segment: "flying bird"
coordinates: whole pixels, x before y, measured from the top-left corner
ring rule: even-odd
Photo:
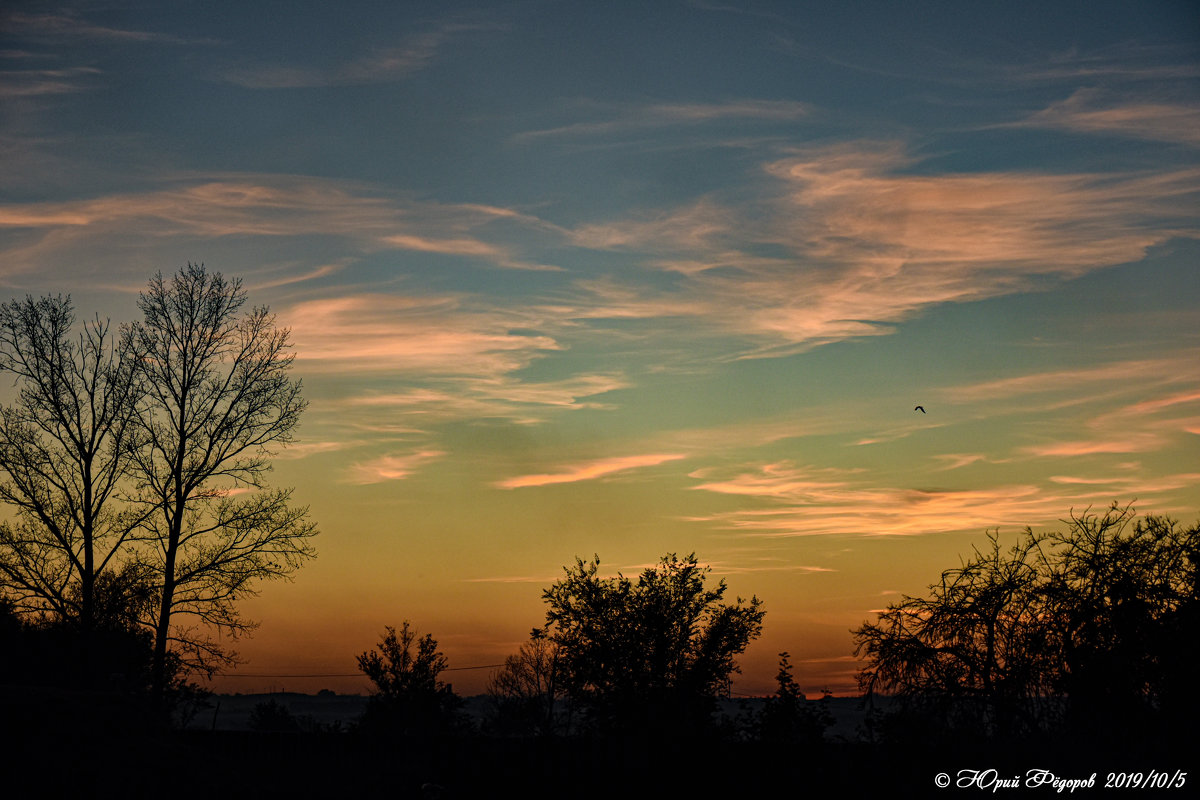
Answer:
[[[926,413],[926,412],[922,405],[919,405],[915,406],[914,411],[919,411],[924,414]]]

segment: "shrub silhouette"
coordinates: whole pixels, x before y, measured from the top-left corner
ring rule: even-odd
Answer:
[[[249,718],[248,725],[251,730],[266,732],[298,732],[301,728],[299,720],[295,717],[287,707],[272,698],[256,704],[252,710]]]
[[[789,654],[785,651],[780,653],[779,670],[776,677],[777,687],[775,694],[767,698],[758,718],[758,735],[761,741],[788,744],[817,744],[823,739],[825,730],[834,722],[826,701],[830,695],[826,693],[819,704],[809,703],[794,678]]]
[[[447,667],[447,661],[430,633],[419,637],[406,619],[399,630],[389,626],[377,650],[365,652],[357,657],[358,668],[375,684],[376,693],[372,695],[360,724],[363,729],[374,732],[401,735],[435,735],[453,733],[465,724],[459,713],[461,700],[439,676]]]

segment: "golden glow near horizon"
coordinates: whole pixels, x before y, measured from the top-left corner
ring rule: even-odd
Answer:
[[[0,83],[0,298],[70,292],[80,315],[130,320],[147,278],[194,261],[244,281],[252,303],[269,305],[291,335],[308,406],[295,444],[274,456],[273,484],[292,487],[320,527],[317,560],[243,604],[260,629],[237,645],[246,664],[212,684],[221,691],[367,691],[354,659],[405,618],[440,641],[457,691],[478,693],[496,665],[545,620],[541,594],[578,555],[631,575],[668,553],[696,553],[738,595],[765,600],[765,633],[747,652],[735,692],[771,692],[779,651],[789,650],[804,691],[855,692],[851,630],[903,594],[918,594],[993,529],[1009,536],[1115,500],[1192,523],[1200,513],[1200,61],[1187,10],[1164,3],[1142,13],[1114,1],[1078,18],[1054,3],[993,10],[879,6],[867,15],[766,2],[735,9],[692,3],[479,7],[459,3],[295,9],[286,36],[247,9],[20,7],[4,12]]]

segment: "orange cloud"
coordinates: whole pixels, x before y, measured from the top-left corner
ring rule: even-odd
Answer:
[[[1157,412],[1161,410],[1184,404],[1200,403],[1200,390],[1190,389],[1185,391],[1167,396],[1146,400],[1129,406],[1122,410],[1126,414],[1139,416],[1144,414]]]
[[[1183,379],[1190,374],[1187,365],[1196,363],[1197,353],[1188,353],[1178,357],[1130,360],[1077,369],[1049,371],[1011,377],[940,390],[942,395],[952,402],[976,402],[990,400],[1002,400],[1034,394],[1071,390],[1077,392],[1080,387],[1098,384],[1110,386],[1123,390],[1131,384],[1144,385],[1148,382],[1171,382]]]
[[[1144,452],[1160,449],[1164,442],[1163,438],[1152,434],[1135,434],[1120,438],[1059,442],[1051,444],[1027,447],[1024,451],[1039,457],[1069,457],[1099,454],[1114,454]]]
[[[1015,126],[1053,128],[1082,133],[1105,134],[1179,143],[1195,146],[1200,145],[1200,110],[1193,104],[1159,103],[1108,97],[1094,89],[1080,89],[1068,98],[1033,115]]]
[[[1070,503],[1031,484],[962,491],[871,486],[849,471],[797,466],[784,462],[763,465],[754,471],[740,473],[720,481],[708,481],[692,488],[698,490],[755,497],[770,503],[765,507],[752,507],[690,519],[717,523],[723,527],[764,536],[802,536],[835,534],[871,536],[915,535],[991,528],[1000,525],[1023,525],[1057,517]]]
[[[472,256],[484,258],[502,266],[515,268],[548,271],[561,271],[561,267],[523,262],[512,257],[508,249],[474,239],[434,239],[413,235],[394,235],[383,237],[383,242],[401,249],[449,255]]]
[[[946,463],[942,470],[952,470],[962,468],[980,462],[990,461],[989,457],[984,454],[974,453],[958,453],[954,454],[942,454],[934,457]]]
[[[693,489],[751,498],[753,503],[735,510],[688,518],[757,536],[780,537],[824,535],[901,536],[1054,524],[1068,507],[1105,506],[1117,495],[1146,498],[1197,484],[1200,474],[1190,473],[1150,477],[1139,471],[1121,479],[1102,482],[1059,476],[1050,479],[1048,486],[1029,484],[997,486],[985,489],[919,489],[872,485],[855,471],[797,466],[787,462],[777,462],[738,472],[722,480],[708,480]],[[705,478],[711,471],[699,471],[692,476]]]
[[[346,474],[344,480],[349,483],[360,484],[370,484],[403,479],[425,464],[446,455],[444,451],[426,450],[400,455],[387,455],[351,465]]]
[[[684,454],[650,454],[607,458],[566,467],[563,472],[520,476],[497,482],[495,486],[508,489],[576,482],[601,478],[621,472],[660,464],[685,458]]]
[[[344,450],[362,444],[360,442],[337,440],[337,441],[297,442],[289,445],[273,455],[274,459],[294,460],[306,458],[313,455]]]

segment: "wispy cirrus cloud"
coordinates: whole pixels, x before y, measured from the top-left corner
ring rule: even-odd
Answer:
[[[1166,357],[1125,360],[1078,368],[1041,371],[942,389],[937,393],[948,401],[958,403],[974,403],[986,401],[1001,401],[1041,394],[1052,394],[1067,391],[1077,394],[1094,393],[1107,387],[1126,390],[1131,386],[1166,385],[1191,380],[1191,367],[1200,354],[1195,352],[1186,352]],[[1176,403],[1191,397],[1189,392],[1185,392]]]
[[[586,374],[555,381],[525,381],[506,375],[464,377],[440,382],[418,373],[409,377],[410,381],[424,379],[424,386],[406,388],[400,391],[372,392],[351,397],[338,404],[343,413],[353,413],[358,409],[369,410],[377,421],[381,416],[418,421],[422,424],[458,419],[506,419],[517,424],[536,424],[544,421],[547,410],[574,410],[604,408],[608,406],[587,398],[629,386],[622,376],[607,374]]]
[[[1024,452],[1039,457],[1074,457],[1101,454],[1125,454],[1147,452],[1161,449],[1164,443],[1164,438],[1155,434],[1143,432],[1132,432],[1121,436],[1072,441],[1061,441],[1040,445],[1036,445],[1025,448]]]
[[[980,414],[1019,413],[1023,416],[1041,416],[1037,443],[1016,448],[1012,457],[1033,458],[1083,458],[1091,456],[1158,452],[1186,444],[1187,437],[1200,425],[1200,388],[1193,368],[1200,354],[1191,349],[1165,353],[1160,358],[1130,359],[1077,368],[1043,371],[937,390],[945,402],[978,407]],[[941,456],[950,470],[973,462],[971,454]],[[988,461],[1001,463],[991,456]]]
[[[382,242],[400,249],[448,255],[468,256],[482,258],[504,267],[542,271],[562,271],[561,267],[524,261],[514,258],[508,248],[475,239],[434,239],[412,234],[404,234],[383,237]]]
[[[1120,84],[1133,84],[1151,82],[1158,84],[1190,80],[1200,77],[1200,65],[1195,63],[1194,49],[1173,44],[1159,44],[1124,41],[1104,47],[1087,50],[1073,48],[1059,52],[1039,61],[1001,67],[1001,73],[1008,81],[1031,82],[1056,82],[1069,81],[1077,86],[1081,80],[1102,81]]]
[[[1186,445],[1200,427],[1200,388],[1195,385],[1196,379],[1188,373],[1177,377],[1193,385],[1185,389],[1167,394],[1160,393],[1170,387],[1141,387],[1158,391],[1148,398],[1094,414],[1081,425],[1074,426],[1074,432],[1083,431],[1089,434],[1084,438],[1073,436],[1063,440],[1028,446],[1022,451],[1038,458],[1074,458],[1105,454],[1125,454],[1163,451],[1175,446]]]
[[[629,106],[612,106],[590,103],[588,109],[601,119],[550,128],[523,132],[513,137],[514,142],[528,143],[539,140],[587,137],[609,137],[660,128],[693,125],[728,120],[753,121],[791,121],[810,116],[814,108],[802,102],[748,99],[716,103],[664,103]]]
[[[251,291],[286,286],[329,277],[343,271],[352,263],[352,259],[341,259],[332,263],[323,264],[310,268],[306,268],[294,262],[266,268],[256,275],[253,283],[246,288]],[[305,269],[297,274],[296,269]],[[280,274],[271,275],[272,271]]]
[[[524,475],[498,481],[495,485],[501,488],[511,489],[577,482],[604,478],[615,474],[657,465],[686,458],[686,454],[642,454],[642,455],[611,457],[566,466],[559,472]]]
[[[1152,504],[1160,494],[1167,499],[1178,489],[1196,485],[1200,476],[1195,473],[1148,474],[1136,463],[1117,481],[1072,480],[1068,475],[1049,478],[1043,483],[1021,483],[964,489],[915,488],[881,485],[864,471],[797,465],[787,461],[766,463],[732,472],[709,469],[695,471],[692,476],[702,481],[692,489],[747,499],[743,508],[688,518],[694,521],[705,522],[754,536],[781,537],[825,535],[880,536],[903,536],[1054,524],[1068,507],[1105,506],[1118,496],[1134,496]]]
[[[94,67],[80,66],[54,69],[41,69],[7,70],[0,71],[0,97],[16,98],[63,94],[81,91],[86,87],[88,78],[101,74],[101,70]]]
[[[280,316],[292,328],[297,355],[311,369],[336,372],[386,370],[437,376],[500,377],[526,366],[542,352],[561,349],[553,337],[539,334],[524,335],[513,330],[533,328],[536,320],[517,311],[472,307],[466,298],[452,295],[420,296],[392,295],[351,295],[304,301],[293,305]]]
[[[766,504],[689,518],[695,521],[706,522],[746,534],[767,537],[786,537],[823,535],[882,536],[904,536],[980,530],[1002,526],[1020,526],[1057,518],[1065,506],[1061,493],[1049,493],[1029,484],[1000,486],[971,490],[917,489],[882,486],[863,480],[813,480],[804,468],[791,475],[782,465],[776,464],[718,481],[708,481],[693,488],[699,490],[760,498]]]
[[[500,30],[499,26],[462,23],[447,23],[425,32],[409,36],[394,46],[376,48],[362,56],[324,68],[278,64],[251,63],[227,67],[217,72],[218,79],[247,89],[279,89],[361,85],[397,81],[425,68],[439,57],[444,47],[452,40],[468,33],[489,30]]]
[[[86,39],[106,41],[117,43],[149,43],[182,44],[191,41],[168,33],[115,27],[92,23],[69,11],[53,13],[29,13],[15,12],[4,14],[0,24],[10,35],[39,39]]]
[[[431,449],[399,454],[387,454],[364,461],[353,463],[346,470],[343,480],[348,483],[364,485],[405,479],[422,466],[447,455],[445,451]]]
[[[1200,404],[1200,390],[1190,388],[1183,391],[1163,396],[1151,398],[1131,404],[1123,409],[1121,413],[1140,417],[1148,413],[1154,413],[1182,406]]]
[[[978,463],[992,461],[986,454],[976,453],[950,453],[936,455],[935,459],[942,461],[944,465],[941,469],[949,471],[966,467]]]
[[[1162,493],[1175,492],[1181,489],[1193,488],[1200,484],[1200,473],[1178,473],[1154,477],[1148,477],[1140,474],[1136,471],[1141,464],[1132,464],[1127,475],[1113,474],[1078,476],[1080,475],[1054,475],[1049,478],[1052,483],[1074,486],[1102,487],[1112,492],[1114,497],[1143,497]]]
[[[543,586],[551,585],[562,578],[561,574],[557,575],[537,576],[504,576],[469,578],[464,578],[462,582],[473,583],[527,584],[537,584]]]
[[[1185,167],[1150,173],[1049,174],[1030,172],[914,174],[915,161],[900,145],[859,142],[798,152],[764,165],[767,181],[752,198],[733,206],[712,195],[683,207],[620,220],[576,226],[568,235],[575,246],[636,254],[648,266],[680,275],[677,285],[664,299],[675,309],[688,308],[725,332],[745,335],[758,341],[745,356],[782,355],[836,340],[889,333],[892,326],[935,304],[973,301],[1022,291],[1103,267],[1142,259],[1149,247],[1177,236],[1200,236],[1194,216],[1184,210],[1200,191],[1200,169]],[[642,293],[635,298],[642,314],[655,296]]]
[[[1195,146],[1200,145],[1200,109],[1193,103],[1152,102],[1140,99],[1118,99],[1107,96],[1093,89],[1080,89],[1066,99],[1032,115],[1022,122],[1014,123],[1013,127],[1045,127],[1081,133],[1102,134],[1180,143]]]
[[[297,460],[320,454],[336,452],[352,448],[360,445],[363,443],[350,440],[336,440],[331,441],[299,442],[291,444],[274,454],[273,458],[283,460]]]
[[[555,235],[552,228],[533,217],[512,210],[479,204],[446,204],[381,193],[361,183],[287,175],[215,175],[169,181],[167,188],[56,202],[16,203],[0,206],[0,228],[23,229],[22,244],[2,251],[7,268],[12,271],[39,269],[38,265],[62,260],[72,248],[99,241],[157,240],[181,243],[227,237],[263,237],[276,238],[331,237],[343,240],[359,254],[391,250],[409,250],[470,258],[499,267],[540,270],[554,268],[522,259],[511,247],[488,240],[496,232],[520,230],[540,236]]]
[[[719,575],[770,573],[780,572],[786,573],[812,574],[837,572],[838,570],[826,567],[807,565],[778,563],[780,564],[762,564],[748,563],[744,564],[715,562],[710,562],[709,566]]]

